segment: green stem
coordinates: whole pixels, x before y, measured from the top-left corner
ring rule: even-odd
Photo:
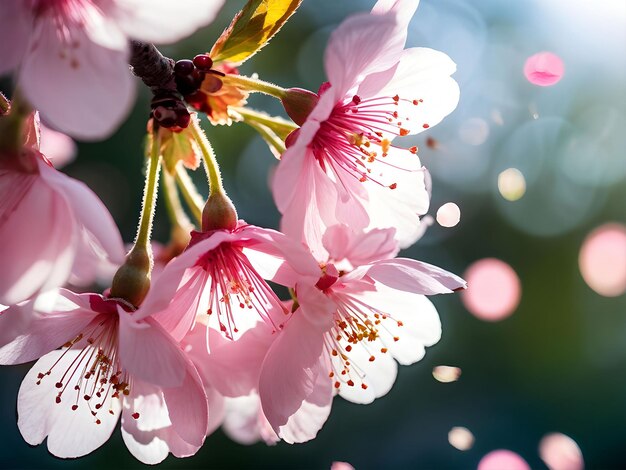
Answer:
[[[227,84],[233,84],[250,92],[260,92],[274,97],[280,99],[284,98],[286,95],[286,89],[274,84],[253,78],[234,74],[228,74],[220,79]]]
[[[164,167],[162,170],[163,186],[162,186],[164,197],[165,207],[171,222],[172,226],[181,228],[186,231],[193,226],[184,210],[179,197],[175,179]]]
[[[146,181],[145,183],[142,207],[138,231],[133,249],[138,248],[143,248],[149,251],[150,238],[155,208],[156,196],[158,185],[160,161],[160,133],[157,131],[152,134],[152,143],[150,151],[150,158],[148,162]]]
[[[182,165],[177,165],[176,181],[179,189],[195,221],[197,226],[201,226],[202,221],[203,199],[197,191],[195,186],[185,169]]]
[[[249,121],[244,119],[244,122],[257,131],[266,142],[269,145],[275,148],[277,152],[281,155],[285,152],[286,148],[284,143],[272,130],[261,124],[257,123],[253,121]]]
[[[247,122],[253,121],[263,125],[271,129],[279,135],[283,135],[286,136],[298,128],[295,124],[280,117],[270,116],[264,113],[247,108],[236,107],[238,108],[231,108],[231,110],[237,113]]]
[[[218,164],[213,149],[199,123],[199,119],[192,119],[189,128],[201,151],[210,187],[209,192],[209,196],[217,192],[223,193],[224,191]]]
[[[22,96],[17,88],[14,93],[12,102],[9,102],[6,97],[2,96],[3,103],[1,107],[2,111],[0,115],[4,115],[5,112],[9,111],[5,118],[0,121],[0,150],[7,151],[13,153],[18,152],[23,147],[24,141],[24,125],[28,116],[32,110],[30,105]]]

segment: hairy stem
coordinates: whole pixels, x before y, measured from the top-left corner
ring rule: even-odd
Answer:
[[[254,78],[233,74],[228,74],[221,78],[224,83],[233,84],[251,92],[260,92],[274,97],[280,99],[284,98],[286,95],[286,90],[280,86]]]

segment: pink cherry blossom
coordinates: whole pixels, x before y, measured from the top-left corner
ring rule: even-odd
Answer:
[[[210,401],[209,407],[211,411],[208,434],[221,425],[228,436],[237,442],[244,444],[251,444],[262,440],[270,446],[279,440],[262,412],[257,389],[261,364],[275,336],[268,325],[260,321],[253,325],[235,341],[225,339],[220,332],[208,326],[206,318],[200,317],[194,329],[185,336],[182,343],[186,353],[196,366]],[[210,336],[211,351],[207,353],[206,336]]]
[[[207,398],[197,371],[180,346],[158,322],[148,314],[138,321],[134,318],[140,311],[120,299],[109,299],[96,294],[76,294],[61,288],[54,302],[41,309],[35,303],[35,313],[26,331],[0,349],[0,364],[18,364],[38,359],[23,381],[18,396],[18,426],[25,440],[32,445],[40,444],[47,436],[48,450],[54,455],[65,458],[79,457],[95,450],[109,438],[121,413],[123,438],[132,454],[144,463],[158,463],[166,457],[168,452],[180,457],[194,454],[203,443],[208,424]],[[0,317],[0,326],[28,305],[31,301],[8,309]],[[158,281],[150,293],[159,294]]]
[[[353,232],[347,227],[331,227],[331,234],[324,239],[331,257],[320,265],[317,278],[296,277],[292,280],[298,303],[296,310],[272,344],[264,361],[259,384],[259,392],[264,413],[276,433],[287,442],[300,442],[312,439],[328,417],[334,392],[355,403],[369,403],[388,392],[394,383],[397,372],[397,362],[406,366],[423,358],[426,346],[431,346],[440,339],[441,327],[437,312],[425,295],[447,293],[466,287],[463,280],[437,267],[417,261],[403,258],[385,259],[393,245],[379,242],[389,236],[384,230],[374,230],[365,236]],[[361,244],[343,243],[344,249],[335,249],[331,243],[341,238],[348,240],[352,237],[360,238]],[[301,262],[309,264],[309,254],[302,251]],[[344,270],[349,265],[354,269]]]
[[[120,264],[124,259],[124,249],[120,234],[110,214],[100,200],[83,184],[54,169],[40,153],[25,148],[20,156],[0,154],[0,256],[5,262],[0,278],[0,303],[10,305],[23,301],[40,292],[63,285],[70,278],[87,283],[92,281],[100,264]]]
[[[13,70],[17,71],[19,85],[26,97],[35,108],[39,109],[45,122],[59,130],[78,138],[89,139],[103,138],[111,134],[125,117],[133,103],[134,93],[133,79],[128,69],[129,49],[129,38],[150,42],[169,43],[180,39],[212,21],[222,5],[224,0],[187,0],[183,2],[173,2],[166,0],[113,0],[105,2],[95,2],[91,0],[3,0],[0,4],[0,18],[9,18],[0,29],[0,74]]]
[[[321,86],[318,102],[300,129],[288,140],[290,145],[279,163],[272,184],[274,198],[283,218],[280,226],[287,235],[306,242],[314,252],[324,256],[321,237],[327,227],[342,222],[358,229],[396,227],[396,237],[402,248],[412,244],[421,233],[419,216],[425,214],[429,205],[426,171],[422,167],[415,147],[406,148],[392,144],[394,137],[418,133],[438,123],[456,107],[459,97],[458,84],[449,76],[455,71],[456,65],[444,53],[424,48],[404,49],[408,23],[418,5],[415,1],[378,1],[371,14],[357,14],[344,21],[331,36],[325,54],[325,67],[329,82]]]
[[[281,278],[293,276],[292,265],[285,264],[285,257],[290,256],[290,252],[298,252],[302,248],[277,231],[251,226],[240,220],[235,230],[217,230],[209,232],[193,232],[190,246],[180,255],[166,266],[158,278],[165,287],[158,307],[152,306],[147,311],[161,311],[154,316],[178,339],[182,339],[194,325],[198,314],[208,315],[210,325],[219,330],[229,339],[236,339],[260,319],[269,325],[274,332],[281,328],[288,312],[264,279],[270,279],[280,283]],[[296,270],[311,269],[310,265],[295,268]],[[311,259],[313,270],[316,265]]]

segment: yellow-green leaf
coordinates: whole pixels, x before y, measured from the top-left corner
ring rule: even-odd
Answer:
[[[229,26],[218,39],[212,49],[210,55],[214,62],[230,62],[236,64],[240,64],[252,56],[270,41],[299,6],[302,0],[249,0],[242,10],[237,14]]]

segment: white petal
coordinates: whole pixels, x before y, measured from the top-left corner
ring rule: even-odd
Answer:
[[[70,385],[64,392],[60,403],[56,403],[55,399],[59,391],[55,385],[77,357],[81,351],[54,351],[37,361],[25,377],[18,394],[18,426],[26,442],[32,445],[40,444],[48,436],[48,450],[57,457],[66,458],[80,457],[93,451],[106,442],[115,428],[121,408],[119,399],[109,398],[95,417],[92,415],[91,408],[81,397],[76,398],[77,394]],[[37,386],[38,374],[48,371],[54,365],[50,375],[44,377]],[[71,408],[76,402],[79,406],[75,411]],[[100,425],[95,421],[100,419]]]
[[[191,34],[201,27],[211,23],[223,5],[224,0],[186,0],[182,2],[177,2],[169,0],[115,0],[116,10],[114,14],[116,21],[129,37],[147,42],[162,43],[169,43],[177,41]]]
[[[135,89],[128,65],[128,51],[109,49],[92,42],[85,30],[73,25],[69,25],[67,41],[61,42],[57,34],[55,25],[51,22],[41,23],[41,30],[36,47],[27,54],[24,60],[19,79],[22,89],[30,103],[39,110],[43,121],[51,127],[80,139],[98,139],[108,137],[118,126],[126,116],[133,103]]]

